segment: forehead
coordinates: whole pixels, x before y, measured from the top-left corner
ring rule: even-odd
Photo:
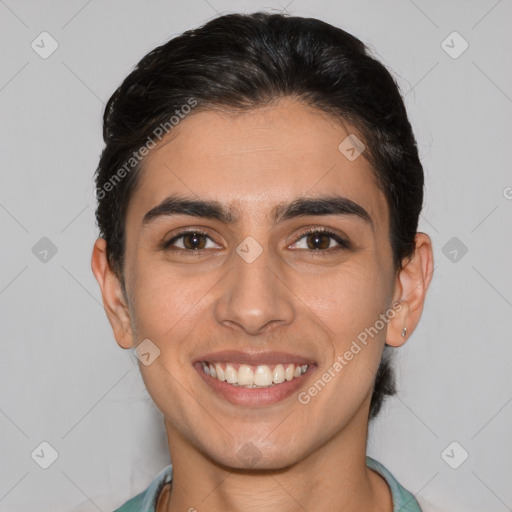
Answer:
[[[300,196],[314,197],[328,193],[342,195],[363,206],[376,223],[387,220],[387,208],[384,196],[377,186],[373,170],[363,154],[355,159],[349,159],[346,152],[340,151],[339,147],[352,132],[350,128],[342,125],[323,112],[291,99],[284,99],[275,105],[235,114],[209,110],[195,112],[184,119],[150,152],[143,163],[140,178],[127,212],[127,226],[141,222],[145,213],[174,192],[192,198],[220,201],[241,217],[255,215],[270,215],[277,204],[291,201]]]

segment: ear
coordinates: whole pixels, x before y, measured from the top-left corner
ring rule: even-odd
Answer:
[[[118,277],[110,267],[107,256],[106,249],[106,240],[102,238],[98,238],[94,245],[91,261],[91,268],[100,287],[104,306],[108,319],[112,327],[115,338],[119,346],[126,349],[133,347],[133,340],[128,303],[123,291],[121,283]]]
[[[415,251],[411,258],[405,261],[402,268],[397,275],[393,304],[399,303],[398,307],[393,308],[396,312],[395,316],[389,321],[386,338],[386,344],[395,347],[402,346],[414,330],[419,322],[422,313],[427,291],[432,278],[433,270],[433,256],[432,245],[430,237],[424,233],[417,233],[415,237]]]

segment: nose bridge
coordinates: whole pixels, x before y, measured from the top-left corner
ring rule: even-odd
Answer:
[[[290,295],[279,276],[280,263],[273,253],[268,249],[267,242],[260,238],[261,244],[254,238],[249,236],[241,242],[231,256],[233,268],[226,278],[223,289],[216,306],[216,318],[221,323],[235,324],[252,334],[256,334],[271,323],[275,326],[291,322],[293,318],[293,308]]]

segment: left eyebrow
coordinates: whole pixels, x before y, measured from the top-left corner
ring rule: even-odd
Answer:
[[[274,209],[274,221],[277,223],[293,218],[303,216],[329,215],[348,216],[354,216],[359,218],[367,223],[373,228],[373,222],[367,211],[357,203],[345,197],[335,194],[313,198],[300,197],[288,204],[280,205]]]
[[[361,206],[350,199],[337,195],[326,195],[312,198],[298,197],[290,203],[277,205],[272,211],[273,220],[277,224],[290,219],[303,216],[324,216],[328,215],[349,216],[354,216],[363,220],[373,228],[373,222],[367,211]],[[228,209],[216,201],[190,199],[177,196],[169,196],[145,214],[141,223],[145,226],[155,219],[163,216],[184,215],[217,220],[227,224],[235,224],[239,219],[239,213],[232,208]]]

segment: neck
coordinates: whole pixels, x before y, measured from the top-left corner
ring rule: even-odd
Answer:
[[[384,512],[392,512],[393,508],[390,491],[384,479],[366,466],[367,417],[361,421],[356,418],[336,436],[321,446],[316,448],[307,456],[289,467],[266,469],[234,469],[217,464],[187,442],[166,423],[169,444],[173,465],[172,491],[162,496],[157,511],[173,512],[188,511],[215,512],[221,510],[229,510],[235,512],[268,512],[278,510],[285,512],[294,512],[306,510],[310,512],[322,512],[326,510],[352,512],[363,510],[378,510]]]

